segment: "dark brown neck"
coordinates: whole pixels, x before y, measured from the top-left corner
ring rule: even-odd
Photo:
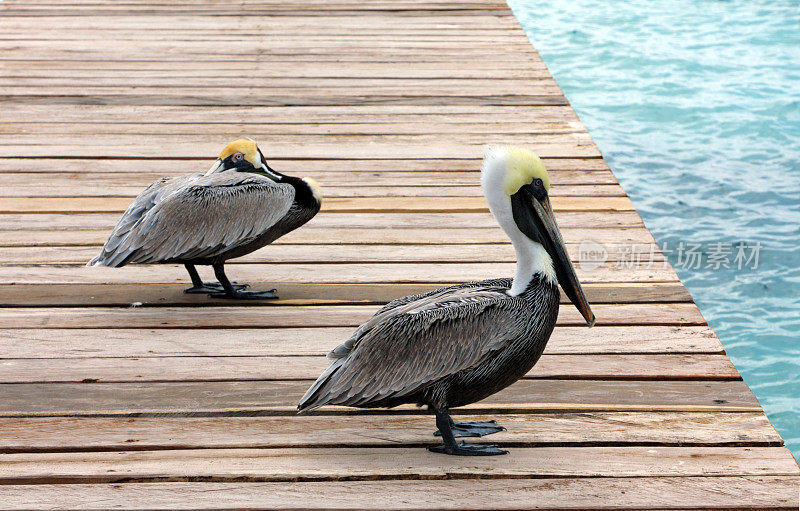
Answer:
[[[281,182],[287,183],[293,186],[295,190],[295,201],[300,207],[312,209],[314,208],[318,209],[320,205],[314,195],[312,188],[304,181],[300,178],[285,175],[281,175]]]

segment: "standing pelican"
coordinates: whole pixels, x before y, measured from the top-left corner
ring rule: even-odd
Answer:
[[[526,374],[539,359],[555,325],[559,307],[559,283],[591,327],[595,320],[566,251],[548,197],[549,179],[541,160],[528,150],[510,147],[489,149],[482,168],[482,187],[491,212],[509,237],[516,251],[517,269],[514,279],[497,279],[466,283],[392,301],[359,327],[351,337],[327,355],[334,361],[304,395],[297,408],[302,413],[330,403],[368,408],[392,407],[405,403],[427,405],[435,414],[438,431],[444,444],[428,448],[435,452],[457,455],[494,455],[507,453],[495,446],[457,443],[455,437],[480,436],[504,430],[493,422],[454,423],[447,409],[476,402],[505,388]]]
[[[125,212],[99,254],[87,265],[123,266],[129,263],[181,263],[185,265],[193,284],[185,293],[208,293],[216,298],[255,299],[279,298],[274,291],[245,291],[246,285],[231,283],[225,274],[224,265],[227,260],[253,252],[306,223],[318,213],[321,203],[321,193],[315,181],[309,178],[302,179],[281,174],[269,167],[255,142],[248,140],[236,140],[225,147],[214,165],[204,174],[194,174],[158,180],[143,191]],[[212,265],[219,283],[203,283],[194,265]]]

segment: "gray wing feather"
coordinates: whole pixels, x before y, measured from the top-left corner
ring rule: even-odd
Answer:
[[[392,300],[383,307],[370,319],[359,327],[354,334],[343,343],[326,355],[330,359],[335,359],[347,356],[355,344],[363,335],[367,331],[388,317],[407,311],[410,303],[412,308],[417,308],[427,303],[442,306],[449,304],[458,305],[463,297],[465,303],[472,301],[480,300],[481,293],[474,294],[475,288],[486,288],[494,290],[501,289],[507,289],[509,285],[509,279],[495,279],[485,281],[464,283],[434,290],[424,293],[402,297]]]
[[[233,172],[224,172],[207,176],[198,174],[173,178],[165,178],[154,183],[139,195],[123,215],[99,255],[88,263],[112,266],[121,266],[128,263],[145,263],[185,259],[209,258],[235,247],[249,242],[267,230],[288,212],[294,199],[294,188],[287,184],[280,184],[259,175]]]
[[[357,330],[353,337],[333,352],[335,360],[328,369],[307,392],[300,404],[303,411],[315,408],[327,403],[336,404],[359,405],[390,397],[400,397],[414,393],[427,384],[479,364],[486,355],[505,346],[518,330],[516,314],[509,314],[505,306],[514,300],[501,288],[478,286],[455,286],[423,295],[415,300],[407,300],[402,304],[380,311]]]

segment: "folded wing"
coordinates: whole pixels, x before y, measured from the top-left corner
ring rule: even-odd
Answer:
[[[277,183],[268,178],[253,174],[233,172],[223,172],[206,176],[199,174],[163,179],[155,182],[138,196],[123,215],[99,255],[89,262],[90,265],[122,266],[128,263],[143,263],[210,258],[251,241],[266,231],[288,212],[294,199],[294,188],[288,184]]]
[[[514,338],[519,329],[517,315],[508,311],[515,306],[516,300],[505,293],[505,289],[481,286],[473,287],[455,286],[417,297],[413,300],[380,311],[357,330],[351,338],[328,355],[335,360],[300,401],[300,411],[309,410],[329,403],[356,406],[413,394],[432,382],[476,365],[488,354],[503,347]]]

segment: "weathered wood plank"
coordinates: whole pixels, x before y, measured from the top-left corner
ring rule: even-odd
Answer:
[[[55,197],[58,202],[64,201],[63,197],[69,197],[71,201],[78,197],[102,197],[114,203],[120,204],[125,201],[117,199],[126,198],[129,202],[153,181],[140,185],[103,186],[93,183],[64,181],[55,177],[49,184],[45,182],[16,185],[9,185],[0,192],[0,197],[13,197],[32,198]],[[459,202],[466,196],[471,203],[474,198],[483,198],[482,190],[479,185],[425,186],[350,186],[322,185],[326,199],[389,197],[429,197],[434,202],[442,201],[443,196]],[[602,185],[568,185],[553,187],[549,196],[554,197],[626,197],[623,189],[617,184],[606,184]],[[349,180],[358,180],[358,176],[351,176]]]
[[[17,485],[4,486],[5,505],[9,511],[38,511],[63,509],[93,511],[102,506],[134,511],[220,509],[386,509],[388,501],[396,509],[532,510],[537,509],[611,510],[634,509],[685,510],[688,502],[695,509],[717,510],[776,509],[794,511],[798,506],[797,488],[800,483],[798,476],[777,476],[673,477],[504,479],[413,481],[409,480],[336,482],[244,483],[133,483],[123,484]]]
[[[0,192],[4,194],[24,194],[25,190],[36,190],[38,194],[44,193],[48,195],[75,196],[90,194],[108,196],[134,196],[150,184],[164,175],[153,173],[76,173],[8,172],[3,174],[2,181],[8,188]],[[440,192],[447,188],[470,189],[480,186],[477,171],[452,171],[445,174],[441,172],[355,171],[329,171],[319,173],[316,178],[327,194],[332,192],[343,193],[333,188],[363,189],[378,188],[391,192],[396,188],[405,189],[414,187],[425,188],[433,192]],[[580,190],[615,190],[618,184],[610,171],[587,170],[549,171],[552,181],[551,194],[572,195],[581,196]],[[187,166],[187,173],[201,168],[191,169]],[[27,192],[28,196],[38,196],[32,192]]]
[[[484,15],[507,16],[507,10],[504,6],[495,10],[487,10],[483,8],[471,9],[467,7],[462,9],[450,7],[443,7],[430,9],[419,6],[412,6],[405,8],[398,8],[386,5],[374,8],[366,7],[362,4],[350,4],[339,9],[330,9],[324,13],[329,16],[359,16],[392,13],[398,10],[408,17],[419,16],[429,16],[434,12],[440,11],[455,16],[467,16]],[[52,8],[38,9],[9,9],[4,12],[8,17],[32,17],[77,16],[86,15],[87,10],[82,12],[69,9],[61,9],[57,6]],[[208,9],[199,9],[195,6],[187,6],[183,8],[170,8],[162,5],[161,9],[148,9],[137,11],[146,14],[155,14],[167,13],[177,16],[182,14],[197,17],[215,17],[221,15],[229,14],[229,9],[212,10]],[[247,14],[254,15],[296,17],[310,17],[319,14],[310,8],[284,6],[283,10],[270,7],[249,10]],[[107,5],[103,8],[98,7],[91,11],[93,14],[105,16],[130,15],[135,12],[123,11]]]
[[[228,10],[222,15],[206,17],[197,17],[184,13],[167,17],[157,14],[138,13],[134,16],[121,13],[110,15],[95,15],[96,27],[113,27],[141,30],[163,30],[175,27],[196,31],[214,26],[223,32],[240,31],[247,34],[261,36],[274,27],[296,28],[300,26],[322,28],[332,25],[328,16],[262,16],[247,18]],[[337,16],[337,25],[354,29],[355,34],[364,29],[398,29],[404,33],[408,28],[421,27],[437,28],[441,24],[460,31],[490,29],[519,30],[519,23],[507,9],[502,15],[490,13],[478,14],[459,14],[458,8],[449,13],[430,13],[426,16],[413,16],[400,13],[392,16],[372,15]],[[84,16],[67,16],[49,15],[50,21],[63,29],[82,29],[85,25]],[[42,23],[38,16],[19,16],[4,22],[8,27],[36,25]],[[110,3],[102,2],[107,8]]]
[[[294,329],[249,329],[245,328],[215,329],[194,328],[188,336],[183,332],[167,329],[97,329],[91,332],[84,329],[0,329],[0,359],[10,359],[108,357],[127,357],[190,356],[200,354],[246,357],[251,356],[268,356],[323,355],[352,334],[353,327],[306,327]],[[669,327],[665,326],[595,327],[588,336],[586,327],[560,327],[555,329],[547,345],[547,354],[724,354],[723,345],[708,326]]]
[[[318,326],[347,326],[356,327],[373,315],[380,307],[371,305],[305,306],[278,305],[258,307],[251,306],[244,307],[171,307],[153,308],[149,307],[115,308],[82,307],[76,308],[0,308],[0,328],[192,328],[257,327],[290,328]],[[701,326],[706,324],[696,305],[689,303],[666,303],[662,304],[633,304],[615,305],[597,304],[592,307],[599,326],[630,325],[660,325],[673,326],[684,325]],[[586,322],[574,307],[560,307],[557,326],[583,326]],[[587,330],[587,336],[591,336],[591,330]]]
[[[177,84],[163,83],[156,79],[135,80],[131,83],[108,79],[104,85],[79,85],[79,80],[47,80],[26,84],[30,79],[0,79],[0,95],[18,97],[63,96],[78,96],[80,91],[98,96],[138,97],[151,96],[166,98],[197,96],[213,96],[224,102],[263,95],[263,101],[269,102],[272,97],[285,97],[296,93],[298,102],[302,98],[321,98],[326,95],[345,98],[364,96],[373,97],[423,98],[429,96],[462,98],[486,96],[517,98],[520,102],[525,98],[533,98],[546,103],[563,104],[561,91],[556,85],[544,80],[526,80],[518,82],[502,80],[491,81],[470,80],[466,83],[456,80],[427,80],[415,83],[405,83],[401,81],[384,81],[380,84],[363,84],[360,79],[352,83],[313,78],[313,82],[322,82],[318,87],[302,83],[292,86],[269,82],[263,85],[243,84],[226,86],[224,78],[201,86],[182,86]],[[550,130],[543,133],[531,133],[530,128],[517,132],[505,132],[512,139],[523,134],[533,137],[550,135],[554,132],[571,134],[569,138],[589,139],[582,130],[572,130],[562,131]],[[98,130],[94,133],[105,141],[109,135],[116,135],[124,141],[136,138],[136,134],[108,132]],[[147,133],[156,138],[173,137],[180,141],[185,135],[167,132],[161,134]],[[62,131],[61,136],[69,140],[74,138],[75,133]],[[372,133],[377,137],[394,134],[392,129],[381,133]],[[196,134],[201,140],[214,133],[210,131]],[[283,138],[283,134],[274,132],[273,137]],[[459,130],[442,135],[449,138]],[[472,134],[461,132],[470,141]],[[177,82],[187,82],[178,78]]]
[[[0,461],[7,466],[0,476],[0,484],[41,483],[84,483],[144,481],[188,481],[196,478],[224,482],[252,481],[339,480],[371,480],[377,478],[432,479],[458,479],[489,475],[493,477],[600,476],[630,476],[798,475],[797,465],[788,450],[782,447],[563,447],[513,448],[507,456],[489,458],[461,457],[449,459],[444,475],[441,458],[432,455],[422,448],[359,448],[337,449],[312,448],[274,449],[221,449],[101,452],[93,453],[36,453],[0,454]]]
[[[508,243],[508,238],[499,227],[495,219],[487,212],[459,213],[429,213],[423,212],[398,214],[389,212],[351,213],[338,212],[329,214],[324,212],[319,214],[301,229],[291,232],[280,240],[314,229],[316,236],[324,234],[321,229],[327,230],[332,228],[402,229],[406,238],[410,238],[408,229],[415,229],[414,235],[424,235],[426,231],[449,228],[460,229],[463,235],[467,236],[472,232],[482,229],[490,229],[502,234],[504,243]],[[641,218],[635,211],[579,212],[562,211],[556,214],[558,224],[566,242],[580,242],[586,239],[601,241],[620,239],[622,233],[616,232],[609,233],[606,229],[629,228],[638,228],[637,239],[651,241],[652,237],[644,227]],[[26,231],[49,230],[74,230],[97,229],[109,231],[115,226],[120,217],[119,213],[96,214],[92,213],[47,214],[43,213],[15,213],[0,215],[0,230],[22,230]]]
[[[489,262],[516,262],[515,252],[510,243],[500,244],[382,245],[378,244],[364,245],[317,244],[312,252],[306,245],[277,244],[233,260],[228,264],[261,263],[324,263],[347,262],[375,263],[382,262],[404,263]],[[40,247],[34,251],[20,247],[9,247],[0,252],[0,265],[49,264],[84,264],[101,252],[102,246]],[[572,261],[590,264],[596,262],[619,262],[621,266],[632,260],[629,254],[612,251],[605,256],[588,252],[580,244],[570,243],[566,247]],[[665,266],[664,255],[657,251],[650,255],[650,244],[629,244],[624,247],[635,251],[643,262],[659,266]]]
[[[472,243],[483,244],[507,244],[509,239],[500,228],[469,229],[454,227],[432,228],[418,228],[410,239],[408,229],[388,227],[329,227],[318,229],[308,226],[290,233],[263,250],[269,251],[273,246],[288,244],[310,245],[323,244],[353,244],[366,245],[387,244],[404,245],[437,244],[441,243],[467,245]],[[78,219],[78,223],[90,223],[88,226],[59,229],[59,225],[51,224],[50,229],[42,217],[63,220],[67,225],[74,215],[23,215],[35,224],[33,230],[4,230],[3,226],[21,229],[20,217],[10,221],[0,218],[0,247],[41,247],[102,246],[114,224],[96,228],[91,224],[100,223],[84,216]],[[583,229],[575,228],[562,228],[560,232],[569,246],[587,239],[605,246],[611,255],[621,248],[637,247],[656,243],[649,232],[644,227],[630,228]],[[29,250],[31,257],[35,257],[35,250]],[[230,264],[237,264],[235,259]]]
[[[163,105],[144,105],[135,107],[120,105],[64,105],[59,107],[59,117],[53,118],[51,108],[45,105],[22,105],[8,104],[0,113],[0,122],[13,123],[23,129],[30,123],[95,124],[99,122],[111,123],[196,124],[211,124],[225,131],[229,125],[267,125],[277,123],[309,125],[331,123],[378,123],[429,122],[440,125],[444,124],[454,128],[465,123],[494,122],[504,124],[519,119],[530,119],[530,125],[568,122],[575,126],[581,121],[569,106],[554,106],[516,107],[497,105],[480,105],[468,106],[452,104],[436,106],[392,105],[374,105],[344,106],[339,105],[270,107],[266,106],[244,106],[235,108],[235,119],[231,120],[231,108],[226,106],[182,107]],[[253,62],[224,61],[217,64],[182,62],[180,66],[142,62],[114,63],[102,68],[114,76],[125,75],[139,71],[148,74],[159,72],[171,75],[183,72],[190,78],[205,77],[210,71],[225,74],[243,72],[274,75],[284,69],[289,71],[311,69],[337,75],[355,69],[377,76],[389,70],[393,73],[414,73],[414,69],[443,71],[451,75],[453,66],[444,64],[407,63],[400,67],[395,64],[348,63],[334,68],[307,63],[299,64],[282,63],[279,70],[272,65]],[[65,73],[86,73],[100,69],[89,64],[76,64],[65,69],[65,63],[41,61],[26,61],[18,71],[15,62],[5,62],[1,65],[10,73],[29,75],[29,67],[45,67],[44,76]],[[428,165],[448,165],[430,157],[423,157],[422,162]],[[216,156],[214,152],[193,154],[190,160]],[[421,162],[400,160],[395,165],[413,166]],[[271,147],[263,147],[265,156],[276,157]],[[464,69],[486,69],[472,65],[460,65]],[[559,162],[545,159],[545,164],[550,168]],[[380,161],[386,158],[374,153],[370,159]],[[593,164],[606,166],[601,159]],[[168,164],[170,160],[160,160],[162,164]],[[481,161],[474,160],[476,169]]]
[[[88,135],[102,134],[139,135],[212,135],[220,139],[235,138],[246,132],[260,141],[272,136],[293,134],[304,135],[383,135],[387,134],[408,135],[439,134],[450,138],[453,134],[486,135],[502,133],[512,135],[552,135],[558,133],[585,133],[581,124],[575,121],[566,121],[529,123],[488,121],[483,123],[467,118],[458,123],[437,122],[437,118],[430,115],[407,115],[390,122],[379,122],[372,115],[363,122],[345,121],[341,118],[325,123],[295,118],[292,123],[262,120],[257,123],[234,122],[222,124],[217,122],[195,123],[162,122],[144,123],[131,119],[125,123],[111,123],[89,122],[77,124],[67,123],[62,120],[55,122],[28,122],[11,125],[0,125],[0,133],[8,134],[16,132],[49,135],[81,134]]]
[[[374,159],[377,154],[387,159],[413,158],[428,158],[457,159],[482,156],[487,143],[494,144],[514,143],[526,146],[545,158],[595,158],[601,156],[598,150],[591,142],[563,141],[559,143],[531,142],[530,135],[509,141],[503,134],[489,139],[482,137],[466,142],[453,141],[445,144],[436,140],[410,140],[406,137],[397,136],[389,140],[378,141],[371,136],[350,136],[338,141],[331,137],[318,136],[319,141],[298,140],[306,137],[294,136],[280,143],[271,143],[271,152],[276,155],[306,160],[323,158],[344,159]],[[124,145],[117,145],[113,139],[104,144],[90,144],[95,137],[80,137],[72,143],[63,143],[61,136],[52,143],[43,144],[40,139],[24,144],[24,151],[19,148],[18,136],[9,144],[0,145],[0,157],[7,158],[31,157],[44,158],[57,154],[72,158],[156,158],[163,157],[158,148],[169,140],[163,140],[156,144],[150,137]],[[0,95],[2,102],[19,101],[63,104],[71,101],[110,102],[122,102],[136,105],[149,101],[150,96],[125,98],[110,96],[51,97],[47,96],[25,98]],[[204,144],[193,141],[172,144],[173,158],[196,158],[198,154],[218,155],[224,141],[217,140]],[[303,100],[310,104],[326,104],[330,102],[348,103],[391,102],[391,97],[356,97],[347,101],[326,96],[318,99],[310,98]],[[281,104],[295,100],[291,98],[276,97],[268,100],[259,95],[246,101],[242,99],[229,101],[230,107],[249,104]],[[183,105],[204,104],[215,100],[211,97],[192,96],[185,98],[164,98],[160,101]],[[453,98],[430,97],[413,100],[397,99],[425,105],[453,101]],[[502,104],[507,101],[512,104],[521,102],[511,98],[499,97],[486,100]],[[455,98],[456,103],[469,104],[481,98]]]
[[[165,414],[169,415],[226,414],[247,415],[296,414],[296,405],[312,381],[247,381],[240,382],[104,383],[55,384],[1,384],[0,389],[4,399],[0,403],[0,416],[44,416]],[[661,411],[762,412],[757,400],[743,381],[663,381],[547,380],[526,380],[520,381],[480,402],[457,409],[454,413],[480,412],[487,413],[575,412],[598,411]],[[320,410],[319,414],[359,413],[351,408],[328,406]],[[403,405],[394,410],[413,413],[420,410],[410,405]]]
[[[270,104],[277,98],[287,103],[291,100],[283,100],[296,93],[295,102],[314,101],[318,104],[330,104],[330,100],[322,99],[331,96],[350,103],[355,98],[384,98],[388,101],[414,102],[418,99],[424,101],[434,97],[453,97],[457,103],[473,97],[491,97],[502,98],[511,104],[523,103],[566,104],[560,89],[553,84],[531,80],[525,88],[499,81],[496,86],[488,83],[467,86],[455,81],[416,87],[403,85],[363,86],[356,84],[321,87],[235,86],[209,85],[190,87],[136,85],[98,86],[56,85],[3,85],[0,79],[0,96],[23,100],[27,97],[36,98],[44,96],[82,98],[81,91],[102,98],[112,97],[124,102],[126,97],[139,98],[139,102],[154,104],[167,104],[167,99],[178,98],[183,102],[191,98],[214,98],[217,102],[228,103],[234,101],[255,104]],[[570,130],[567,139],[589,140],[583,132]],[[115,134],[122,142],[141,137],[133,134]],[[166,138],[183,139],[182,135],[165,134],[160,136],[150,135],[157,139]],[[552,135],[522,132],[529,138],[548,137]],[[71,133],[62,133],[61,138],[72,140],[76,136]],[[96,134],[102,141],[110,139],[106,133],[100,132]],[[505,134],[513,140],[522,134]],[[473,138],[470,134],[462,134],[467,142]],[[392,133],[374,134],[379,139]],[[202,140],[209,135],[197,134],[198,139]],[[272,134],[280,140],[285,140],[281,134]],[[28,135],[18,135],[25,141],[30,139]],[[448,138],[452,135],[442,135]]]
[[[449,212],[460,213],[485,212],[489,211],[483,196],[465,197],[394,197],[384,195],[371,197],[326,197],[322,204],[322,211],[330,213],[378,213],[382,212],[403,213],[445,213]],[[0,214],[31,213],[123,213],[131,203],[132,197],[4,197],[0,204]],[[590,211],[599,212],[622,211],[635,211],[633,204],[627,197],[574,197],[555,196],[550,200],[555,211]]]
[[[256,286],[260,283],[278,282],[295,283],[313,282],[322,284],[345,283],[445,283],[483,280],[489,278],[510,277],[514,275],[515,263],[430,263],[426,264],[382,263],[316,263],[308,264],[300,263],[274,264],[251,263],[236,265],[234,270],[227,272],[230,278]],[[163,284],[186,283],[188,276],[181,265],[133,265],[120,268],[55,265],[38,266],[6,265],[0,267],[0,281],[10,284],[77,284],[156,283]],[[643,262],[628,268],[613,262],[607,262],[597,267],[577,268],[576,273],[583,283],[638,282],[677,282],[678,278],[673,269],[659,262]],[[201,268],[201,274],[208,272],[208,268]]]
[[[432,159],[388,159],[318,158],[310,160],[281,158],[269,153],[266,156],[275,169],[291,174],[313,174],[319,178],[329,172],[337,173],[366,172],[381,174],[394,172],[401,173],[397,178],[408,179],[413,178],[412,172],[434,172],[438,177],[436,182],[441,184],[441,179],[448,180],[453,172],[465,172],[472,182],[477,182],[481,163],[477,154],[475,158]],[[217,155],[220,148],[215,152],[209,153],[207,157],[142,159],[133,157],[120,159],[44,158],[31,158],[19,157],[0,160],[0,172],[36,172],[51,175],[62,173],[73,174],[130,173],[154,175],[154,180],[161,176],[204,171]],[[605,172],[613,176],[603,160],[595,158],[542,158],[543,162],[555,180],[563,172]],[[302,111],[294,115],[306,115]],[[271,149],[265,148],[265,153]]]
[[[284,94],[290,89],[302,94],[312,90],[322,93],[328,92],[346,94],[362,93],[386,94],[390,91],[418,94],[415,90],[430,89],[433,95],[442,95],[437,91],[456,91],[464,93],[518,94],[522,92],[530,94],[560,93],[560,89],[547,78],[533,79],[472,79],[468,81],[450,78],[364,78],[352,79],[333,77],[302,78],[298,77],[273,77],[263,76],[265,82],[232,83],[229,77],[223,76],[205,75],[201,83],[187,84],[186,78],[171,76],[150,76],[140,77],[135,74],[121,83],[118,76],[92,78],[87,84],[87,76],[51,75],[44,77],[31,77],[27,74],[14,77],[0,76],[0,93],[11,93],[22,90],[45,93],[54,90],[74,92],[73,88],[83,86],[86,91],[98,89],[98,93],[108,90],[118,91],[135,88],[147,92],[151,89],[169,87],[168,94],[187,90],[187,85],[192,89],[225,89],[229,94],[242,89]],[[36,133],[83,134],[143,133],[155,135],[162,134],[216,134],[206,125],[191,125],[177,130],[168,128],[162,132],[140,124],[133,130],[123,130],[123,126],[103,124],[77,126],[73,129],[53,131],[51,125],[38,126]],[[537,126],[518,122],[513,124],[519,131],[508,131],[508,133],[528,133]],[[398,125],[378,125],[375,134],[389,134],[395,131]],[[469,133],[470,124],[461,124],[448,133]],[[491,122],[478,131],[483,134],[492,126]],[[567,129],[558,132],[583,132],[583,130]],[[424,130],[411,130],[412,134],[424,134]],[[480,46],[495,44],[499,41],[488,41]],[[286,44],[296,45],[297,41],[286,40]],[[235,124],[223,128],[229,130],[237,128]],[[105,40],[106,44],[115,44],[113,40]],[[557,130],[541,130],[546,134]],[[471,128],[482,127],[478,123]]]
[[[186,285],[140,284],[44,284],[31,284],[0,285],[0,306],[129,306],[133,297],[144,305],[161,307],[178,305],[215,306],[232,306],[237,304],[225,299],[214,299],[206,296],[186,294],[182,292]],[[281,298],[273,303],[288,305],[305,305],[382,304],[400,296],[425,292],[442,286],[433,284],[383,284],[280,284]],[[629,284],[622,283],[604,284],[584,283],[583,288],[591,304],[610,303],[647,303],[692,302],[691,296],[679,282],[665,283]],[[570,303],[562,293],[562,304]]]
[[[168,417],[148,418],[108,417],[104,418],[74,417],[0,418],[0,452],[35,452],[220,448],[264,448],[309,446],[324,447],[350,447],[408,445],[426,445],[432,442],[433,419],[427,415],[354,415],[349,416],[267,417]],[[486,438],[470,440],[475,442],[532,447],[550,445],[561,446],[640,445],[688,446],[782,446],[782,441],[763,413],[655,412],[589,412],[585,413],[560,413],[485,415],[468,416],[470,421],[498,419],[507,430]]]
[[[391,212],[395,213],[414,212],[426,213],[451,212],[457,213],[486,212],[490,211],[483,196],[473,197],[388,197],[384,195],[375,197],[326,197],[322,204],[322,211],[333,213],[370,213]],[[5,197],[0,204],[0,214],[27,213],[121,213],[131,204],[131,197]],[[555,211],[634,211],[633,203],[626,197],[552,197],[551,202]]]
[[[3,359],[0,363],[0,383],[30,383],[133,382],[300,380],[314,381],[329,366],[330,360],[323,356],[266,356],[222,357],[206,349],[190,357],[98,358],[67,358]],[[525,377],[531,379],[618,380],[673,380],[712,381],[737,380],[741,378],[731,362],[725,355],[578,355],[555,355],[545,354]]]

